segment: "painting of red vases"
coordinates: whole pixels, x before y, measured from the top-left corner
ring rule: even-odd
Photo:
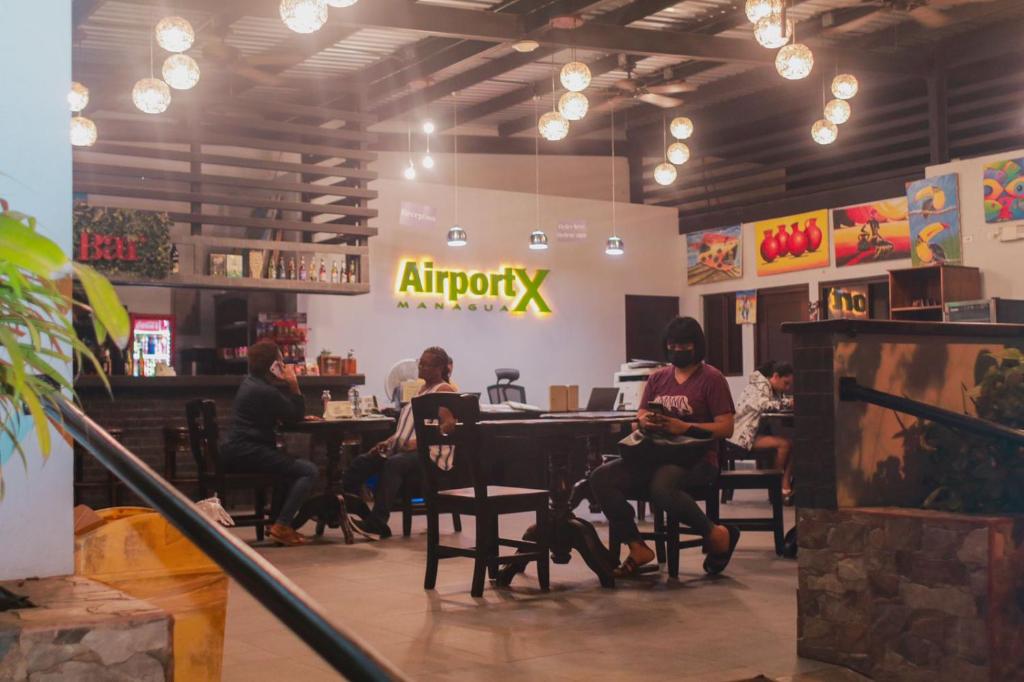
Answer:
[[[774,275],[804,270],[828,267],[830,259],[828,211],[824,209],[754,223],[757,269],[758,276]]]

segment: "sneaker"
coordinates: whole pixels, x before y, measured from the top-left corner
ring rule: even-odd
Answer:
[[[269,530],[269,535],[271,539],[279,544],[286,546],[295,546],[307,544],[308,540],[289,526],[282,524],[274,523]]]

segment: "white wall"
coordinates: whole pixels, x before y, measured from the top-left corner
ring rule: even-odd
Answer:
[[[626,244],[626,255],[616,258],[604,255],[604,242],[609,233],[611,203],[586,199],[543,197],[543,223],[552,241],[549,251],[528,251],[527,239],[534,226],[534,195],[483,189],[460,190],[460,222],[469,234],[469,245],[460,249],[447,247],[444,235],[454,219],[452,187],[419,182],[383,179],[373,183],[381,196],[374,204],[381,214],[373,223],[381,233],[370,240],[371,294],[357,297],[300,296],[299,309],[309,312],[311,354],[326,348],[339,355],[354,348],[360,371],[367,375],[367,391],[383,397],[386,372],[397,360],[416,356],[428,345],[442,345],[455,359],[454,380],[465,390],[482,390],[494,381],[496,367],[520,368],[529,402],[547,406],[549,384],[579,384],[582,402],[592,387],[610,385],[613,373],[625,359],[624,294],[678,295],[683,253],[674,209],[625,204],[617,206],[621,234]],[[478,311],[398,309],[394,288],[399,258],[431,256],[436,266],[483,270],[509,265],[552,270],[542,289],[554,313],[544,318]],[[402,200],[433,205],[438,209],[438,227],[428,229],[399,226],[399,207]],[[578,243],[557,242],[554,236],[557,221],[584,218],[588,223],[588,239]]]
[[[23,0],[0,0],[0,11],[7,33],[0,45],[0,78],[6,103],[0,112],[0,195],[8,200],[13,209],[37,216],[42,231],[69,251],[71,243],[71,151],[68,139],[69,114],[66,96],[71,79],[71,2],[27,2]],[[34,435],[24,440],[28,463],[27,470],[14,454],[3,466],[7,494],[0,507],[0,579],[68,574],[73,566],[72,503],[72,449],[54,433],[51,457],[44,462]]]

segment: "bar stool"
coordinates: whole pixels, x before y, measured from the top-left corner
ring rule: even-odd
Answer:
[[[73,451],[73,496],[75,505],[82,504],[82,491],[96,489],[106,490],[108,506],[119,506],[121,502],[121,492],[123,485],[112,472],[101,466],[105,476],[102,480],[93,480],[87,481],[85,475],[85,458],[89,453],[76,442]],[[106,431],[118,442],[123,443],[124,431],[120,428],[110,428]]]
[[[164,451],[163,476],[168,482],[180,489],[184,484],[198,485],[198,477],[179,477],[178,468],[178,454],[186,456],[186,462],[190,462],[192,458],[188,428],[184,426],[165,426],[162,431],[163,435]]]

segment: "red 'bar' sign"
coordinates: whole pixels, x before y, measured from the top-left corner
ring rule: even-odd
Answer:
[[[82,231],[80,238],[78,258],[79,262],[100,261],[122,261],[129,262],[138,260],[138,247],[146,241],[144,235],[122,237],[105,235],[86,231]]]

